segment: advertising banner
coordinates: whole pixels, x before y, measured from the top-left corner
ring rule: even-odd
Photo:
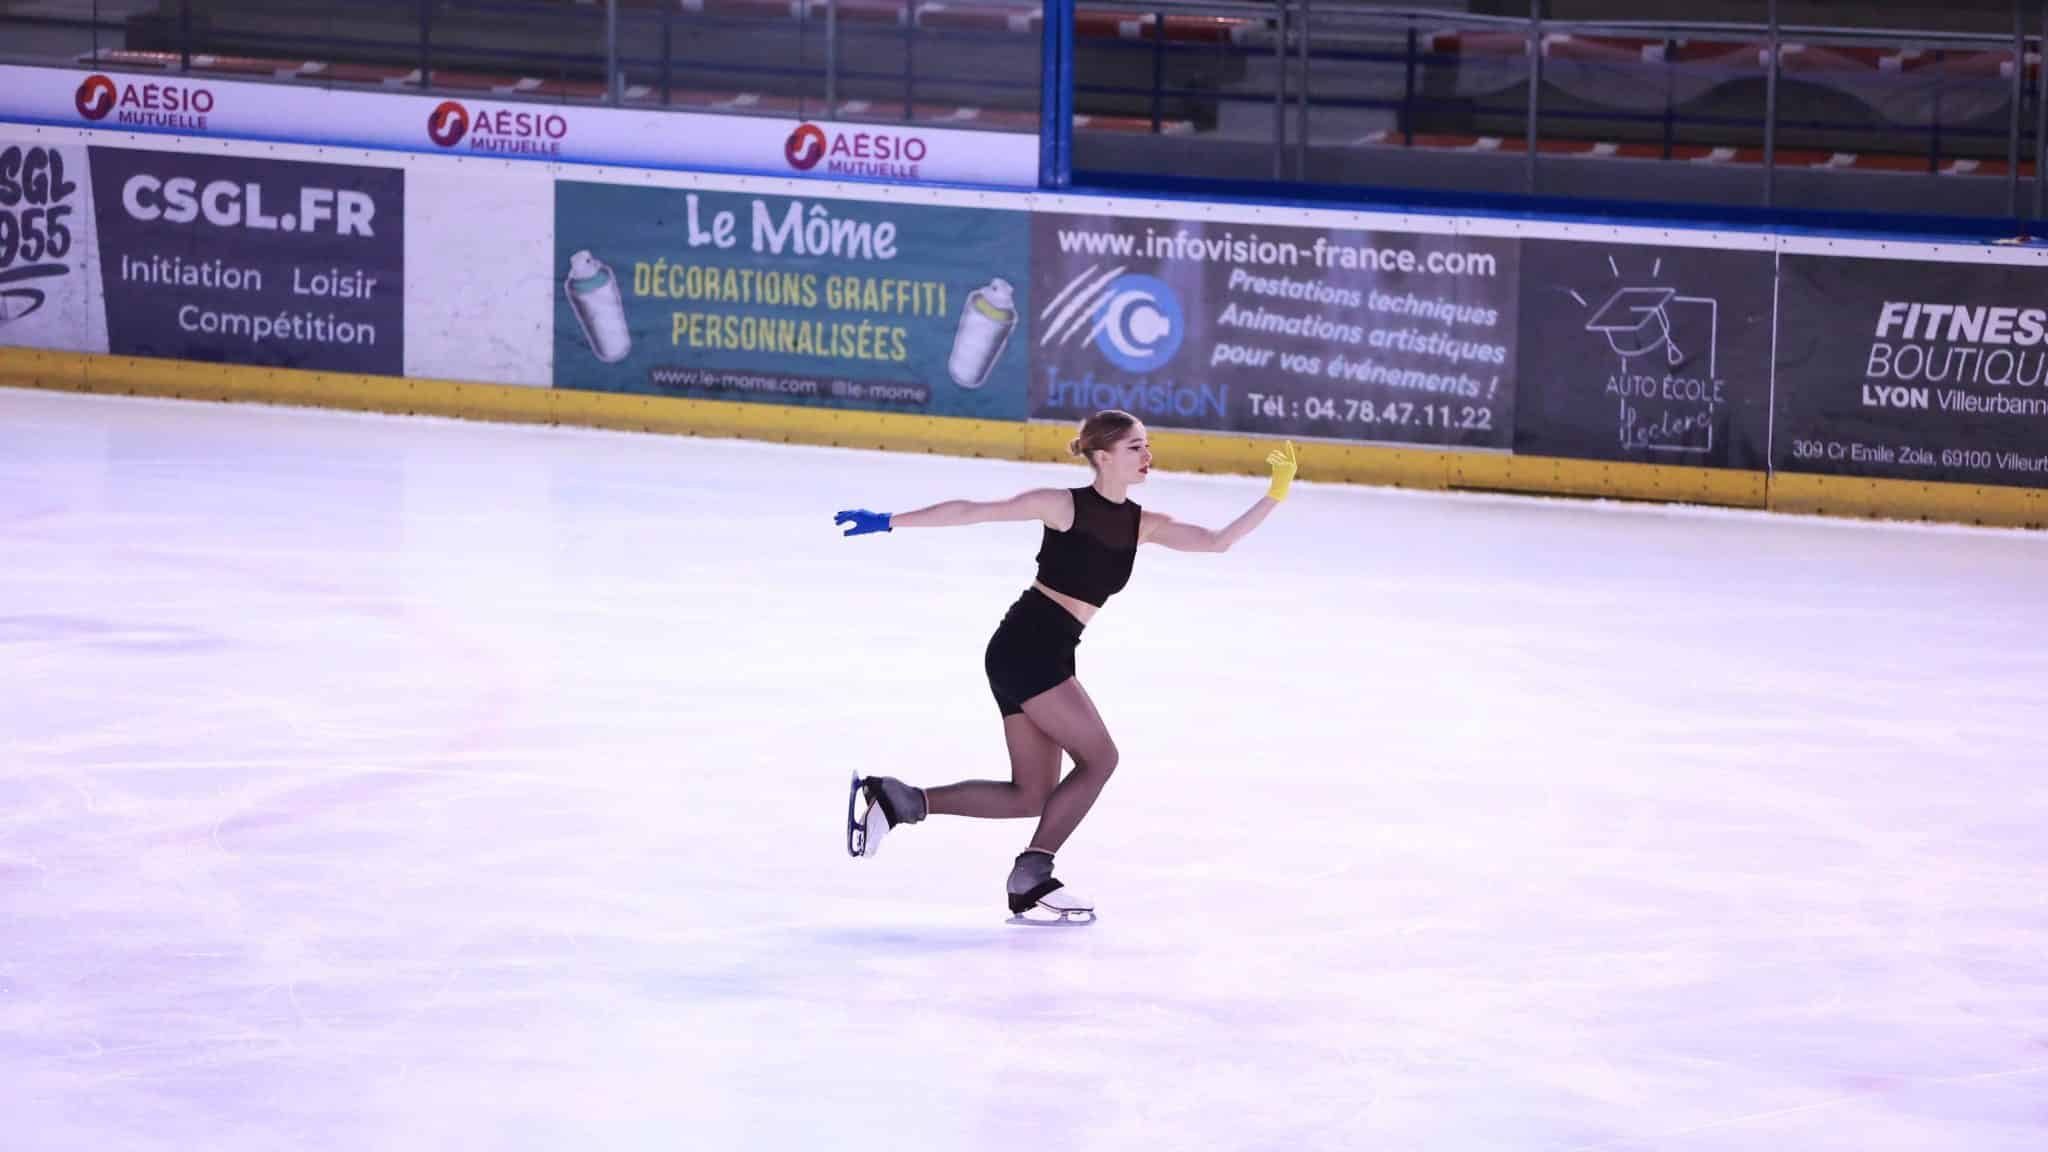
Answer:
[[[1025,342],[1012,337],[1028,307],[1026,264],[1029,225],[1020,212],[563,182],[556,183],[555,252],[556,305],[555,378],[556,387],[1011,420],[1024,419]]]
[[[1511,239],[1362,232],[1300,227],[1158,221],[1124,217],[1041,214],[1034,217],[1031,411],[1038,418],[1077,419],[1104,408],[1121,408],[1161,427],[1433,445],[1507,448],[1512,441],[1515,388],[1517,242]]]
[[[400,169],[93,147],[90,154],[109,350],[116,354],[391,375],[404,374],[404,172]]]
[[[1774,465],[1782,471],[2048,488],[2048,274],[2048,268],[1787,254],[1781,258],[1780,332],[1778,341]]]
[[[99,73],[0,65],[0,120],[199,136],[221,136],[516,159],[739,171],[792,177],[883,180],[898,183],[951,182],[1008,187],[1036,187],[1039,143],[1035,134],[933,128],[922,125],[855,124],[579,105],[406,95],[389,91],[349,91],[304,84],[250,83],[174,74]]]
[[[1768,465],[1774,253],[1529,238],[1522,249],[1520,385],[1516,399],[1514,449],[1517,454],[1686,466],[1764,470]]]
[[[0,345],[82,352],[106,351],[92,210],[92,187],[86,149],[76,145],[24,143],[0,139]]]

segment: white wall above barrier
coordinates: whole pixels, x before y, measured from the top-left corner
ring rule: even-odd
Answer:
[[[798,177],[1030,188],[1038,182],[1038,141],[1036,135],[907,125],[820,122],[580,105],[514,102],[319,87],[308,83],[270,84],[193,77],[0,66],[0,120],[55,125],[576,163],[721,170]]]

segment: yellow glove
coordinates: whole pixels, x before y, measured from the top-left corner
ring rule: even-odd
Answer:
[[[1268,454],[1267,461],[1273,470],[1268,496],[1277,502],[1285,499],[1298,467],[1295,448],[1291,441],[1285,441],[1283,449],[1277,449]]]

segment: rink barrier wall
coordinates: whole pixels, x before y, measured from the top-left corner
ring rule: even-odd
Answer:
[[[1770,478],[1768,507],[1775,512],[1868,519],[1911,520],[2036,529],[2048,528],[2048,491],[1995,486],[1921,482],[1873,478],[1817,476],[1794,473],[1777,473]]]
[[[280,405],[699,436],[1045,462],[1064,462],[1071,429],[1063,424],[1034,424],[584,392],[0,347],[0,385],[95,394]],[[1857,518],[1923,520],[2048,529],[2048,492],[2000,487],[1685,468],[1319,443],[1309,447],[1307,478],[1317,482],[1703,504]],[[1153,436],[1159,455],[1183,472],[1262,474],[1270,440],[1161,430]]]
[[[687,435],[1049,462],[1066,460],[1067,426],[632,396],[484,384],[205,364],[194,362],[0,347],[0,385],[95,394],[270,404]],[[1857,518],[1922,520],[2048,529],[2048,492],[1988,486],[1680,468],[1318,443],[1309,448],[1307,478],[1318,481],[1440,490],[1468,490],[1702,504]],[[1183,471],[1253,474],[1264,472],[1268,440],[1162,431],[1153,436],[1161,456]]]
[[[1003,422],[909,417],[876,413],[542,389],[519,386],[202,363],[166,359],[0,348],[0,384],[102,395],[126,395],[203,401],[256,403],[516,423],[578,426],[619,430],[958,454],[1023,455],[1026,444],[1025,428]]]
[[[1073,430],[1068,424],[1008,422],[573,391],[0,347],[0,385],[101,395],[267,404],[724,438],[1041,462],[1070,462],[1066,447]],[[1317,442],[1307,449],[1315,481],[1437,490],[1461,490],[1599,497],[1759,508],[1766,505],[1766,476],[1759,472],[1734,472]],[[1262,475],[1273,443],[1265,439],[1158,429],[1151,437],[1157,454],[1173,471]]]
[[[0,282],[0,382],[89,392],[314,406],[1058,462],[1075,420],[1110,394],[1218,388],[1224,400],[1184,421],[1141,405],[1167,470],[1263,474],[1265,454],[1281,435],[1304,441],[1304,480],[1735,506],[1842,515],[2044,527],[2038,436],[2026,419],[1877,407],[1855,394],[1896,300],[1950,301],[2013,312],[2048,290],[2048,250],[1271,205],[792,180],[16,126],[17,147],[48,150],[63,170],[0,166],[17,194],[13,235],[51,237],[61,213],[74,249]],[[1490,316],[1444,322],[1443,331],[1495,344],[1498,387],[1465,393],[1464,426],[1335,416],[1332,397],[1449,399],[1380,382],[1323,386],[1312,368],[1243,373],[1211,351],[1250,339],[1220,316],[1251,256],[1110,253],[1166,299],[1185,351],[1136,368],[1046,318],[1109,250],[1069,245],[1077,233],[1112,242],[1265,240],[1303,251],[1351,247],[1487,264],[1480,275],[1328,272],[1314,286],[1390,294]],[[813,356],[708,353],[671,337],[670,316],[690,307],[748,320],[748,309],[626,289],[633,357],[605,356],[590,318],[565,300],[563,269],[594,242],[632,278],[670,256],[712,268],[768,273],[862,271],[845,260],[794,262],[762,249],[759,229],[805,209],[891,241],[892,283],[943,287],[946,303],[903,329],[911,356],[878,372],[846,350]],[[195,341],[170,318],[179,307],[244,308],[257,317],[296,306],[298,269],[335,262],[383,276],[377,293],[323,305],[377,338],[353,347]],[[1911,438],[1992,458],[2015,486],[1874,479],[1832,465]],[[1018,286],[1016,330],[969,383],[955,368],[969,287],[999,273]],[[130,275],[134,260],[217,257],[268,275],[262,290],[229,303]],[[249,219],[171,221],[171,176],[247,190]],[[1324,315],[1388,337],[1435,322],[1359,310]],[[753,251],[706,245],[715,215],[755,222]],[[320,198],[375,212],[375,235],[348,235]],[[736,378],[650,386],[649,369],[666,363]],[[1373,343],[1382,368],[1444,373],[1406,348]],[[1317,333],[1290,337],[1326,360],[1367,352]],[[861,381],[908,382],[929,398],[909,402],[860,393]],[[254,224],[257,192],[272,215],[302,206],[302,227]],[[848,329],[855,314],[805,306],[800,323]],[[1944,337],[1927,346],[1990,364],[1999,353]],[[775,388],[804,379],[839,389],[784,403]],[[1672,393],[1672,377],[1706,377],[1711,399]],[[2031,388],[1996,388],[1978,395],[2036,403]]]

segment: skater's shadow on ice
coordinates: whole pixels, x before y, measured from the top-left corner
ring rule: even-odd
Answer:
[[[0,615],[0,646],[44,644],[142,651],[184,652],[201,651],[222,646],[221,637],[185,626],[156,622],[125,622],[104,618],[47,614]]]
[[[1002,947],[1007,943],[1000,933],[966,926],[906,925],[889,926],[840,926],[816,928],[796,933],[807,938],[812,947],[860,952],[885,951],[943,954],[988,950]]]

